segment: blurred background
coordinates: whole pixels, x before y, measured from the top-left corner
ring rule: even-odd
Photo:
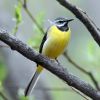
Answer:
[[[7,30],[10,34],[14,35],[19,39],[26,43],[37,51],[41,42],[43,35],[42,31],[40,30],[29,15],[29,14],[26,9],[31,13],[34,18],[38,23],[40,27],[42,27],[45,32],[50,25],[48,21],[48,19],[52,20],[58,17],[62,17],[73,18],[75,19],[70,25],[72,32],[71,39],[68,48],[64,51],[68,51],[68,54],[71,59],[78,65],[87,71],[89,71],[93,74],[99,85],[100,77],[100,49],[93,39],[90,34],[82,23],[77,19],[76,19],[74,15],[63,7],[55,0],[26,0],[27,6],[25,10],[22,6],[23,0],[21,4],[20,0],[0,0],[0,30]],[[66,100],[64,99],[71,100],[85,100],[84,98],[74,91],[66,84],[64,82],[48,71],[46,70],[43,71],[37,84],[35,88],[35,89],[30,97],[26,98],[23,96],[24,92],[24,90],[28,84],[36,69],[36,64],[33,62],[24,57],[16,51],[12,51],[8,46],[0,41],[0,100]],[[87,12],[87,13],[96,24],[98,26],[100,26],[100,20],[99,22],[100,15],[98,11],[100,8],[99,3],[100,5],[100,1],[90,0],[68,0],[72,3],[76,5],[82,9]],[[94,88],[95,86],[93,82],[88,75],[85,74],[68,61],[66,56],[62,55],[58,58],[58,59],[60,63],[72,73],[77,76],[91,84]],[[1,97],[3,95],[5,98]]]

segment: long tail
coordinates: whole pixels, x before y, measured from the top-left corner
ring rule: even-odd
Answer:
[[[39,65],[38,65],[37,69],[34,75],[28,85],[26,89],[25,90],[25,96],[27,96],[31,93],[35,86],[38,80],[40,74],[43,69],[43,67]]]

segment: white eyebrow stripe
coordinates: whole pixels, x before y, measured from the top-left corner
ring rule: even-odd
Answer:
[[[67,23],[65,22],[61,24],[55,24],[60,27],[65,25]]]

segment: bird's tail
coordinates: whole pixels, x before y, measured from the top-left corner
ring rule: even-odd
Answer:
[[[27,96],[31,93],[35,86],[38,80],[40,74],[43,69],[43,67],[39,65],[38,65],[37,69],[34,75],[28,85],[25,91],[25,96]]]

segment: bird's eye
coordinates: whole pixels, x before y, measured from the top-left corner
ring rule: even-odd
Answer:
[[[59,21],[59,23],[62,23],[64,21]]]

